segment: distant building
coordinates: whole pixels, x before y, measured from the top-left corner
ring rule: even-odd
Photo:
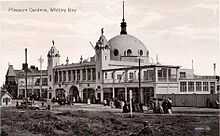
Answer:
[[[40,89],[40,76],[41,74],[37,67],[33,66],[30,66],[30,68],[28,68],[27,77],[27,97],[34,97],[35,99],[39,99],[40,97],[45,98],[47,98],[48,84],[48,77],[47,70],[42,70],[42,89]],[[21,70],[15,70],[12,65],[9,65],[8,71],[6,75],[6,83],[5,83],[7,90],[9,90],[13,97],[16,98],[23,98],[25,95],[25,77],[24,64]]]
[[[0,102],[0,106],[6,107],[4,106],[10,106],[12,103],[12,97],[10,93],[9,93],[5,90],[1,90],[1,95]]]
[[[219,86],[220,85],[219,76],[206,76],[196,75],[194,74],[192,69],[180,69],[179,75],[180,73],[179,84],[180,86],[179,93],[184,94],[194,94],[192,93],[201,94],[215,94],[220,93]]]

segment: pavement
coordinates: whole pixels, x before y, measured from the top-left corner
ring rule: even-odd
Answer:
[[[76,103],[73,105],[63,105],[61,106],[55,103],[55,104],[52,105],[52,110],[78,110],[95,111],[108,111],[117,113],[121,113],[122,111],[122,109],[111,108],[110,106],[105,106],[101,104],[90,104],[80,103]],[[220,109],[211,108],[207,108],[189,107],[172,107],[173,114],[171,115],[176,115],[189,114],[194,115],[192,114],[204,116],[208,114],[211,115],[209,114],[219,115],[220,117]],[[154,113],[151,112],[153,111],[147,111],[146,109],[148,108],[144,107],[143,106],[144,112],[144,113],[149,115],[152,114],[157,115]],[[10,106],[15,106],[17,100],[14,100],[13,104]],[[40,105],[41,105],[42,102],[38,101],[36,101],[34,102]],[[162,114],[165,116],[168,114]],[[160,113],[159,115],[161,115]],[[20,103],[20,100],[19,101]]]

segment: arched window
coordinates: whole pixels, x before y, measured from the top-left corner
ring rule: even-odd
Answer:
[[[140,56],[143,56],[143,50],[140,50],[139,53]]]
[[[127,56],[131,56],[132,54],[132,53],[131,49],[128,49],[127,52]]]
[[[115,55],[113,56],[118,56],[119,54],[119,53],[118,49],[114,49],[113,54]]]
[[[126,56],[126,51],[124,51],[124,56]]]

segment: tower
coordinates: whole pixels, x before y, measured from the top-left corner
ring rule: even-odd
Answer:
[[[96,61],[96,87],[100,93],[101,93],[101,101],[103,101],[103,92],[101,92],[99,91],[103,91],[102,88],[102,81],[103,75],[102,70],[106,68],[108,66],[110,59],[110,48],[107,42],[107,40],[105,36],[104,35],[104,31],[102,27],[101,31],[101,35],[99,39],[96,43],[95,49],[96,55],[95,57]]]
[[[59,65],[60,63],[60,56],[59,51],[55,48],[54,44],[54,40],[52,40],[52,46],[47,55],[48,61],[47,69],[48,71],[48,81],[49,91],[52,90],[53,90],[54,79],[53,68],[55,66]]]

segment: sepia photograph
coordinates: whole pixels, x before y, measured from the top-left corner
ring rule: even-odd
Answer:
[[[0,136],[7,136],[220,136],[220,70],[219,17],[219,0],[82,0],[0,0],[0,96]]]

